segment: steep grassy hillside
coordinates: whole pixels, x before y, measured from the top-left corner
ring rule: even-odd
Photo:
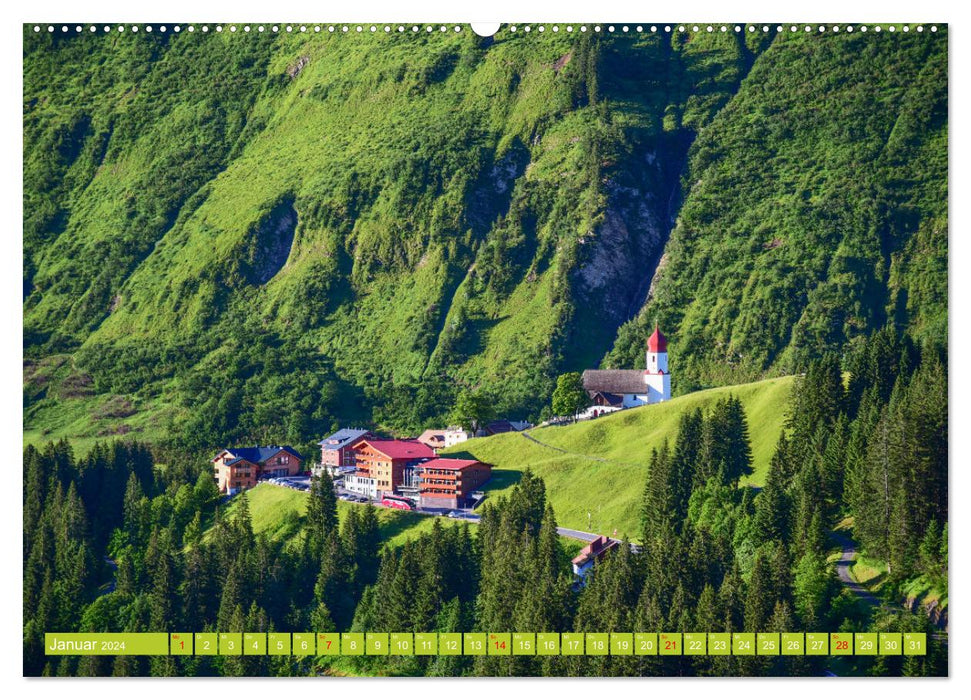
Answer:
[[[735,96],[698,136],[691,149],[683,180],[687,192],[648,301],[638,318],[623,328],[607,363],[623,366],[640,361],[643,338],[657,320],[677,332],[670,359],[682,375],[676,387],[683,392],[695,386],[734,383],[774,373],[793,373],[824,351],[841,351],[847,342],[891,322],[920,341],[947,346],[948,135],[947,36],[856,35],[838,37],[782,36],[757,60]]]
[[[247,492],[253,529],[256,534],[262,533],[275,540],[292,538],[302,526],[306,509],[307,493],[267,484],[262,484]],[[431,530],[436,518],[445,528],[461,525],[461,521],[440,517],[424,516],[398,510],[379,508],[377,512],[382,543],[392,547],[397,547]],[[560,537],[565,552],[571,557],[575,556],[584,545],[580,540],[564,537]],[[349,509],[365,506],[341,501],[338,504],[338,513],[341,523]],[[236,507],[234,503],[227,508],[226,517],[232,517]],[[473,523],[471,527],[474,534],[477,526]]]
[[[742,401],[749,426],[755,472],[747,481],[752,485],[761,485],[783,426],[793,377],[784,377],[750,384],[700,391],[659,404],[631,409],[588,422],[529,430],[532,441],[523,434],[511,433],[471,440],[444,451],[450,454],[466,454],[496,466],[488,491],[495,496],[514,485],[523,469],[530,468],[544,480],[560,526],[605,534],[626,534],[637,540],[639,536],[640,506],[650,451],[666,442],[673,446],[681,414],[700,408],[705,409],[721,398],[733,395]]]
[[[247,492],[254,534],[265,533],[271,540],[291,537],[297,533],[301,527],[306,510],[307,493],[270,484],[261,484]],[[431,529],[434,518],[398,510],[379,508],[377,511],[381,541],[395,547],[409,538],[413,539],[422,533]],[[338,514],[341,522],[350,508],[362,508],[366,506],[339,501]],[[445,518],[438,519],[445,526],[457,525],[458,521]],[[232,517],[236,504],[232,502],[226,512],[226,517]]]
[[[536,417],[546,404],[557,373],[599,365],[637,366],[647,325],[659,317],[670,337],[675,392],[797,370],[820,348],[833,348],[892,319],[925,339],[946,334],[946,32],[880,36],[753,33],[513,33],[504,28],[493,40],[462,33],[124,33],[38,34],[24,27],[24,425],[27,435],[167,435],[193,450],[235,440],[303,443],[339,424],[366,423],[408,433],[445,420],[459,391],[474,386],[489,392],[499,414]]]

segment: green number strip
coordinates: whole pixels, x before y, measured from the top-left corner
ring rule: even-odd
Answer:
[[[713,656],[718,655],[816,655],[839,656],[870,655],[926,655],[928,639],[924,633],[621,633],[411,633],[407,632],[375,633],[202,633],[180,632],[173,633],[45,633],[45,650],[47,655],[279,655],[307,656],[432,655],[564,655],[614,656],[637,655]]]

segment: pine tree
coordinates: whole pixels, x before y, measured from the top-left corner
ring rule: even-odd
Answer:
[[[796,566],[793,582],[794,609],[806,630],[811,631],[818,631],[826,629],[833,599],[838,593],[838,584],[834,578],[834,572],[827,562],[822,552],[808,552],[801,557]]]
[[[787,441],[784,433],[780,438],[779,444],[771,461],[763,488],[755,501],[755,526],[760,542],[765,543],[773,540],[788,541],[790,536],[790,523],[791,503],[786,490],[785,462],[787,455]]]
[[[155,630],[167,630],[174,629],[176,620],[175,611],[176,593],[178,585],[176,566],[174,559],[169,550],[169,544],[166,538],[161,547],[154,567],[150,573],[152,584],[149,593],[151,611],[150,616],[150,627]]]
[[[671,457],[671,472],[670,485],[672,489],[673,520],[680,525],[687,515],[689,501],[693,485],[698,482],[697,471],[699,467],[703,425],[701,409],[681,415],[677,437]]]
[[[870,439],[854,510],[855,514],[855,533],[865,551],[877,558],[889,560],[889,529],[893,503],[894,439],[891,412],[898,399],[886,408]]]
[[[332,479],[326,470],[319,470],[319,474],[315,475],[312,479],[307,505],[306,527],[307,537],[310,543],[311,552],[319,556],[322,548],[331,532],[337,530],[338,526],[337,500]]]
[[[193,546],[198,544],[202,536],[203,528],[201,511],[197,510],[192,518],[186,526],[183,536],[183,543],[187,546]]]
[[[123,530],[135,546],[144,543],[143,537],[147,535],[142,529],[142,516],[141,509],[144,495],[136,475],[132,473],[129,477],[123,499]]]
[[[233,520],[234,540],[246,547],[253,541],[253,536],[252,521],[249,506],[249,499],[248,495],[245,491],[236,497],[236,507]]]
[[[461,601],[456,597],[443,605],[438,614],[435,628],[440,632],[461,632],[466,631],[470,628],[463,618]],[[443,677],[456,676],[460,675],[462,668],[467,662],[461,656],[440,655],[434,657],[428,668],[427,675]]]
[[[642,501],[641,525],[643,541],[646,547],[668,529],[674,527],[673,518],[674,507],[672,502],[671,481],[671,458],[666,441],[660,449],[652,449]]]
[[[324,602],[320,601],[311,613],[310,622],[312,629],[316,632],[331,632],[336,631],[336,627],[334,623],[329,610]]]
[[[656,633],[664,631],[665,622],[664,615],[656,594],[652,591],[648,582],[643,589],[637,603],[633,618],[633,631],[638,632]],[[659,657],[649,657],[645,656],[638,659],[639,672],[643,675],[658,675],[661,670],[661,661]]]
[[[212,576],[206,549],[200,545],[187,551],[184,556],[185,566],[184,577],[179,588],[178,597],[182,604],[182,626],[187,629],[199,628],[204,624],[211,621],[212,611],[212,601],[217,592],[212,580]]]
[[[942,546],[941,533],[936,519],[932,519],[927,528],[918,548],[919,564],[921,572],[935,579],[941,578],[940,557]]]
[[[222,594],[217,619],[217,628],[221,631],[242,631],[241,628],[237,629],[232,627],[233,621],[233,616],[237,609],[241,612],[244,601],[244,581],[240,565],[235,562],[228,572],[222,586]]]
[[[756,558],[748,587],[744,608],[744,629],[748,632],[754,632],[765,631],[767,622],[775,603],[771,568],[765,556],[759,552]]]
[[[791,563],[786,546],[780,541],[776,541],[772,546],[769,564],[771,569],[772,583],[772,595],[776,601],[782,601],[791,602],[792,596],[792,578]]]
[[[718,596],[713,586],[709,583],[706,583],[698,598],[695,608],[695,619],[697,630],[704,632],[716,632],[721,630],[723,621],[721,612],[718,603]]]
[[[241,604],[236,604],[228,618],[225,625],[220,625],[218,630],[228,632],[241,633],[246,631],[246,618]],[[242,655],[228,655],[222,658],[223,662],[223,675],[228,676],[242,676],[246,673]]]
[[[341,531],[341,535],[344,551],[350,560],[348,574],[354,596],[358,597],[365,587],[371,584],[376,580],[380,563],[380,538],[379,525],[375,507],[369,504],[362,509],[352,509],[345,521]]]
[[[840,510],[844,502],[844,477],[850,431],[850,423],[846,415],[841,413],[837,419],[827,440],[820,464],[821,489],[825,495],[823,512],[827,522],[832,520]]]
[[[349,589],[349,582],[347,578],[347,561],[338,532],[331,530],[324,542],[320,566],[314,591],[315,603],[323,601],[331,612],[338,629],[346,629],[354,617],[354,600]]]

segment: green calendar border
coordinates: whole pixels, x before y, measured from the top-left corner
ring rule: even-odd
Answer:
[[[48,655],[98,655],[199,656],[203,655],[284,656],[426,656],[449,655],[484,656],[528,655],[549,656],[639,656],[650,655],[673,656],[778,656],[926,656],[928,639],[926,633],[876,632],[853,633],[793,632],[776,633],[630,632],[474,632],[470,633],[352,632],[343,633],[237,632],[214,632],[206,633],[174,632],[170,633],[45,633],[45,650]]]

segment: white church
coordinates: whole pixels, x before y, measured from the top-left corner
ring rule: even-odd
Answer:
[[[667,340],[657,326],[647,342],[646,370],[585,370],[582,376],[584,386],[594,405],[587,411],[593,415],[605,412],[665,401],[671,398],[670,381],[667,356]]]

